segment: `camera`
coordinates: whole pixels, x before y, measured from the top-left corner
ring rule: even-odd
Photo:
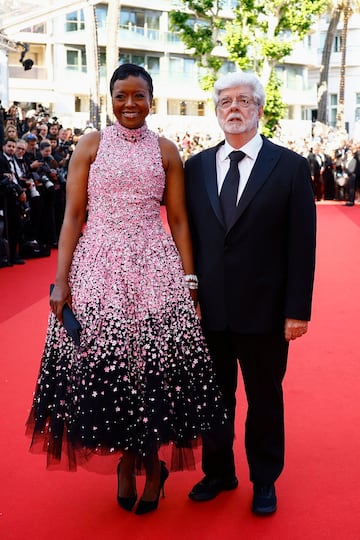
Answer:
[[[43,162],[42,166],[38,169],[36,173],[33,173],[33,177],[37,182],[41,184],[47,189],[51,189],[54,187],[54,183],[51,181],[48,175],[52,172],[49,166],[44,162]]]
[[[66,184],[66,171],[62,170],[64,169],[58,168],[60,169],[56,169],[56,173],[59,184]]]
[[[38,180],[46,189],[50,189],[54,187],[54,183],[45,175],[41,175]]]
[[[22,190],[20,186],[7,177],[5,176],[0,182],[0,187],[3,192],[7,195],[12,196],[17,198],[20,193],[22,193]]]
[[[41,196],[40,195],[40,194],[36,188],[34,184],[35,183],[31,183],[30,187],[29,188],[30,197],[32,198]]]

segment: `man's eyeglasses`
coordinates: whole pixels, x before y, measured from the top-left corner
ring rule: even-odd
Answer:
[[[233,104],[234,100],[239,107],[243,108],[247,108],[252,104],[256,104],[257,106],[257,103],[254,99],[244,95],[240,95],[235,98],[228,97],[224,97],[220,98],[217,104],[218,107],[225,110],[230,108]]]

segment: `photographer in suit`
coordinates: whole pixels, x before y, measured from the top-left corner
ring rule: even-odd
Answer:
[[[30,218],[24,227],[24,242],[21,249],[21,252],[24,257],[31,256],[32,250],[36,250],[37,256],[40,254],[38,252],[40,244],[41,218],[43,210],[43,199],[35,185],[30,168],[24,157],[27,149],[27,142],[23,139],[17,139],[14,160],[15,170],[22,186],[26,191],[27,199],[30,206]],[[29,249],[31,245],[33,249]]]
[[[10,259],[9,264],[24,264],[25,261],[19,256],[19,245],[21,237],[22,227],[22,217],[24,213],[29,211],[25,190],[21,185],[16,173],[14,161],[14,157],[16,145],[16,141],[12,139],[5,139],[2,152],[0,155],[0,184],[2,212],[6,226],[6,234],[9,246]]]
[[[313,190],[316,201],[321,201],[323,196],[323,180],[322,176],[323,168],[323,159],[320,153],[320,144],[315,144],[313,150],[312,148],[307,156],[307,159],[309,164],[312,181]]]
[[[199,300],[203,328],[226,405],[234,423],[236,398],[238,363],[242,372],[248,405],[246,422],[245,445],[253,489],[252,512],[267,516],[277,510],[275,483],[284,466],[284,416],[282,382],[286,370],[289,341],[306,334],[310,317],[315,259],[315,208],[309,167],[305,158],[290,150],[274,144],[257,132],[258,124],[263,114],[265,95],[259,79],[253,74],[238,72],[225,75],[215,83],[214,97],[217,119],[225,135],[225,141],[190,158],[185,164],[185,171],[188,211],[193,240],[196,271],[199,282]],[[232,445],[223,451],[216,451],[217,433],[211,437],[204,434],[202,464],[205,477],[195,485],[189,495],[194,501],[205,501],[213,498],[223,491],[234,489],[238,486]]]
[[[37,188],[43,197],[44,203],[41,225],[42,233],[41,242],[52,247],[57,247],[58,238],[61,225],[57,226],[57,212],[58,200],[62,195],[61,186],[58,173],[58,164],[52,155],[52,148],[49,140],[45,140],[39,143],[39,157],[37,161],[40,165],[36,169],[32,176],[36,179]]]

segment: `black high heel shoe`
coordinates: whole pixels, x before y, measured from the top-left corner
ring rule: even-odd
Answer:
[[[122,461],[120,460],[118,464],[117,470],[118,480],[117,501],[120,507],[128,511],[131,511],[135,504],[137,499],[137,494],[134,495],[136,496],[130,497],[123,497],[119,496],[120,488],[120,483],[119,479],[120,473],[120,469]]]
[[[161,491],[163,497],[165,497],[164,484],[169,475],[169,472],[165,466],[165,464],[162,460],[160,463],[160,483],[157,498],[152,501],[146,501],[141,498],[135,511],[135,514],[140,515],[153,511],[157,509]]]

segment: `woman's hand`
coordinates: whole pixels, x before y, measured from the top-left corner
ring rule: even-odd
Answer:
[[[62,314],[63,308],[66,302],[71,308],[71,292],[69,287],[67,283],[57,283],[54,287],[50,296],[50,306],[52,311],[60,322],[62,322]]]
[[[198,305],[198,291],[193,289],[190,289],[190,295],[193,301],[195,309]]]

